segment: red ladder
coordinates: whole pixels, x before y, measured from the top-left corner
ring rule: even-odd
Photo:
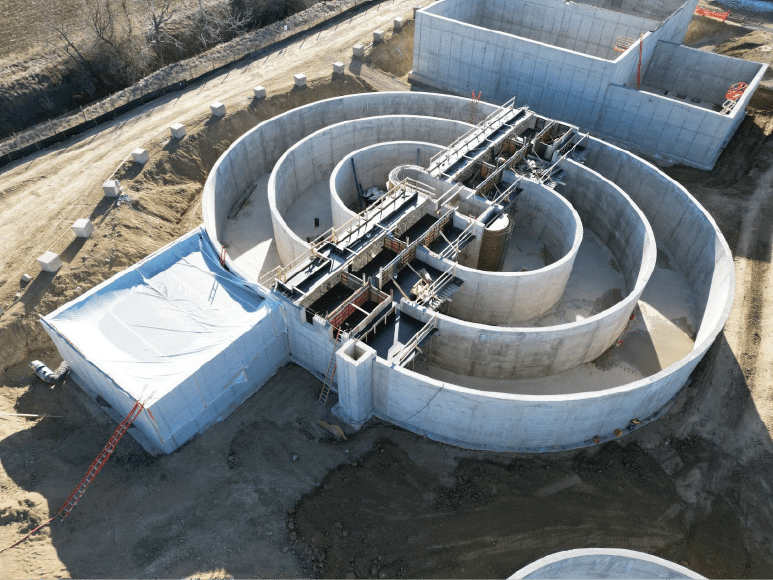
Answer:
[[[48,520],[42,523],[16,542],[6,548],[0,549],[0,554],[19,545],[41,529],[47,526],[58,516],[63,520],[68,516],[88,487],[112,454],[122,437],[144,409],[144,404],[137,400],[127,416],[119,425],[106,445],[90,467],[86,475],[57,513]]]
[[[325,406],[330,392],[337,365],[335,358],[340,335],[342,331],[340,327],[338,327],[331,357],[320,394],[318,401],[320,405]]]
[[[114,451],[118,443],[129,428],[140,414],[144,408],[143,404],[137,401],[132,408],[124,420],[120,423],[103,449],[91,465],[86,474],[67,500],[60,509],[57,515],[63,520],[68,516],[95,477],[101,470]]]

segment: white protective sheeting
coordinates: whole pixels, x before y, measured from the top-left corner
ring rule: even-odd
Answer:
[[[288,343],[285,325],[278,302],[261,298],[256,290],[224,269],[200,230],[195,230],[45,317],[42,322],[63,357],[70,365],[78,383],[116,419],[123,418],[136,400],[152,395],[141,415],[130,432],[150,453],[170,453],[189,439],[225,417],[262,386],[273,373],[288,360]]]

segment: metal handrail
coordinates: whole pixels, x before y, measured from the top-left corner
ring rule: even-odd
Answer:
[[[399,366],[417,346],[419,342],[435,328],[438,315],[436,312],[427,323],[405,346],[396,356],[392,358],[392,362],[394,362]]]

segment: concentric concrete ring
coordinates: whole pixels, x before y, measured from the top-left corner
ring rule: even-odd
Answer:
[[[536,451],[570,448],[607,440],[657,417],[664,412],[721,330],[733,300],[734,276],[731,252],[711,217],[684,188],[648,163],[627,152],[596,139],[587,138],[584,166],[568,161],[564,165],[572,185],[560,191],[582,220],[584,227],[599,236],[615,256],[625,276],[628,293],[617,304],[588,319],[569,324],[536,328],[498,327],[473,323],[449,316],[440,315],[437,337],[448,336],[446,348],[438,343],[439,354],[450,365],[478,357],[477,368],[457,369],[462,374],[485,377],[492,365],[473,350],[478,349],[501,366],[496,375],[525,376],[557,372],[602,354],[622,331],[648,283],[657,254],[655,243],[673,257],[674,267],[684,274],[694,299],[698,321],[693,348],[684,358],[645,378],[602,390],[549,395],[531,395],[484,391],[473,388],[474,380],[463,386],[435,379],[377,359],[373,371],[371,413],[416,432],[463,447],[518,451]],[[285,262],[304,250],[307,244],[284,225],[280,209],[316,182],[330,179],[330,171],[349,153],[380,142],[434,140],[400,120],[412,116],[428,126],[441,126],[440,120],[450,120],[461,132],[469,111],[468,99],[424,93],[376,93],[350,96],[310,104],[262,123],[236,141],[214,166],[204,190],[204,220],[210,240],[218,251],[228,212],[249,185],[271,171],[270,201],[276,241]],[[330,134],[329,147],[338,151],[318,167],[303,166],[315,140]],[[340,147],[332,136],[359,126],[386,133]],[[462,352],[453,336],[464,333],[475,338]],[[496,107],[480,102],[479,112],[489,115]],[[415,317],[429,317],[422,307],[412,307]],[[238,273],[239,267],[227,256],[228,266]]]
[[[518,219],[530,221],[520,227],[536,230],[545,241],[545,245],[558,260],[548,266],[528,272],[493,272],[467,267],[429,253],[425,254],[424,261],[442,271],[456,265],[456,277],[464,282],[451,304],[450,317],[486,325],[513,326],[519,322],[540,316],[556,304],[563,293],[582,240],[582,224],[578,214],[566,200],[545,186],[534,182],[524,182],[524,190],[518,198]],[[409,176],[403,169],[411,169],[409,177],[420,178],[421,166],[407,164],[418,156],[420,163],[428,165],[430,157],[443,149],[436,145],[411,141],[381,143],[352,152],[341,160],[330,176],[331,201],[334,226],[340,227],[357,215],[348,207],[357,201],[354,179],[353,160],[360,184],[385,186],[387,182]],[[492,307],[489,298],[494,294],[510,308]],[[423,183],[428,187],[440,185],[434,180],[427,180]]]

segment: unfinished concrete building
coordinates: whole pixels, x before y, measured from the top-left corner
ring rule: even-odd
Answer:
[[[412,78],[424,84],[464,96],[481,91],[485,100],[500,104],[515,96],[516,101],[546,116],[563,120],[629,149],[710,170],[745,116],[745,108],[767,69],[766,65],[714,54],[681,46],[698,0],[659,0],[655,2],[636,2],[628,0],[581,0],[573,3],[562,0],[484,0],[472,3],[466,0],[441,0],[417,12],[416,20]]]
[[[424,93],[370,93],[311,103],[261,123],[237,140],[214,165],[203,191],[204,226],[47,316],[43,323],[79,382],[113,416],[122,417],[138,397],[152,395],[148,408],[131,430],[148,452],[168,453],[231,412],[283,365],[292,360],[319,377],[322,401],[331,392],[338,393],[334,413],[356,428],[373,415],[437,440],[470,448],[535,452],[591,445],[620,436],[658,417],[672,402],[724,325],[733,299],[734,275],[731,252],[711,217],[683,187],[637,156],[512,101],[499,106],[453,96]]]

